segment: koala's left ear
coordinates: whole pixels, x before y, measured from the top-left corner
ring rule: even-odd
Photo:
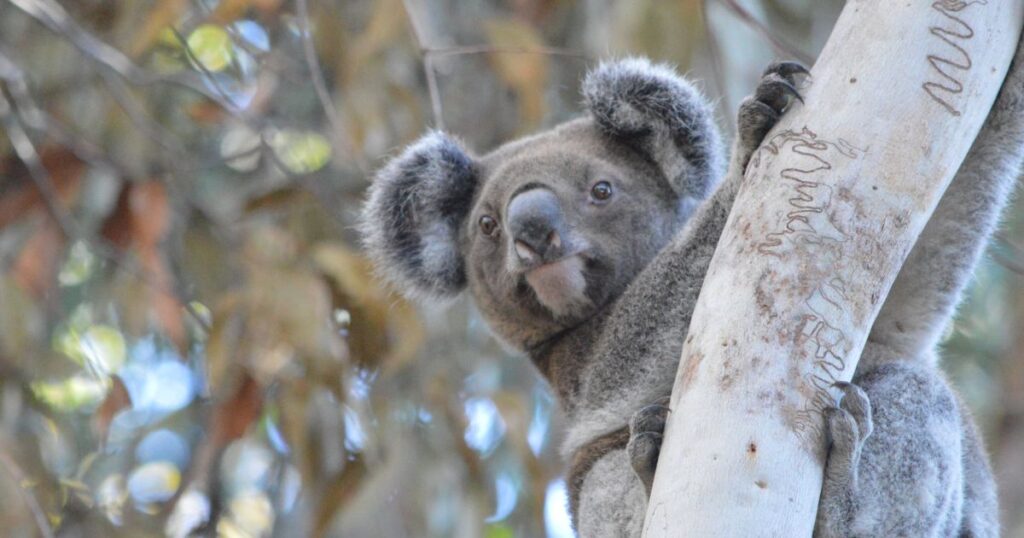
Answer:
[[[379,171],[368,192],[368,197],[362,211],[360,227],[364,245],[380,274],[409,297],[448,298],[458,294],[466,284],[464,265],[458,244],[458,229],[470,210],[477,183],[477,171],[472,158],[455,140],[440,132],[432,132],[424,136],[405,150]]]
[[[587,106],[599,126],[605,131],[644,152],[659,166],[673,188],[679,195],[701,199],[708,196],[722,175],[724,160],[720,137],[714,122],[711,106],[698,90],[669,67],[637,57],[603,64],[586,75],[582,90]]]

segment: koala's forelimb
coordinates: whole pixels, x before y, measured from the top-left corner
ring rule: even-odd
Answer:
[[[975,142],[900,271],[868,337],[868,343],[888,349],[889,353],[877,353],[872,359],[888,357],[920,357],[934,361],[933,349],[971,276],[1021,171],[1021,164],[1024,159],[1024,55],[1019,47],[1015,58],[995,104]]]

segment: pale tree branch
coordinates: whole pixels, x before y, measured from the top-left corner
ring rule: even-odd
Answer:
[[[706,274],[687,330],[645,522],[646,538],[682,536],[811,536],[815,528],[826,452],[825,410],[835,405],[837,384],[851,381],[869,333],[907,257],[979,133],[1011,63],[1024,20],[1024,6],[1018,3],[973,4],[969,17],[972,32],[951,41],[934,26],[951,20],[938,3],[898,4],[875,0],[846,5],[814,69],[802,103],[794,106],[768,134],[744,171],[735,163],[726,184],[739,189]],[[965,65],[932,60],[946,54],[969,57]],[[901,62],[863,50],[899,51]],[[923,145],[920,140],[942,140],[941,146]],[[869,98],[850,100],[851,90]]]

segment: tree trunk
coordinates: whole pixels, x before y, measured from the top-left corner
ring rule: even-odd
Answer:
[[[1018,0],[947,0],[925,1],[849,0],[804,90],[805,106],[795,106],[769,135],[752,160],[698,299],[675,382],[669,419],[645,524],[645,537],[708,536],[811,536],[814,526],[825,454],[821,409],[835,400],[830,384],[851,378],[869,330],[900,267],[980,129],[1009,66],[1024,18],[1024,4]]]

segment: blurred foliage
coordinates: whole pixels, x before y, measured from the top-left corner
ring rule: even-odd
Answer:
[[[824,42],[842,2],[801,0],[508,0],[322,0],[163,0],[0,0],[0,500],[0,516],[6,536],[184,536],[195,533],[223,536],[569,536],[555,403],[527,362],[502,350],[465,299],[446,307],[410,305],[378,285],[358,247],[352,224],[369,177],[391,151],[432,127],[448,128],[482,151],[522,134],[563,121],[578,112],[577,82],[592,60],[639,53],[676,64],[717,96],[722,127],[730,131],[733,109],[772,57],[813,58]],[[1024,468],[1009,455],[1024,449],[1024,355],[1017,334],[1024,310],[1018,266],[1024,257],[1011,239],[1002,240],[998,252],[1003,265],[987,265],[948,342],[951,371],[980,415],[996,454],[997,470],[1024,485]],[[1003,485],[1004,496],[1023,503],[1021,490]]]

